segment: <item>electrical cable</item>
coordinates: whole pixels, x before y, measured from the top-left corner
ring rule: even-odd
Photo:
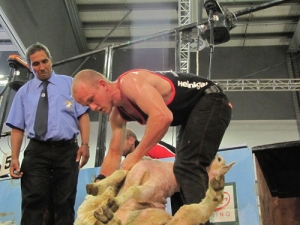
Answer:
[[[278,63],[272,66],[270,66],[266,68],[255,72],[241,77],[234,79],[230,80],[233,81],[241,79],[248,77],[250,77],[262,72],[264,72],[268,70],[276,67],[282,64],[288,62],[285,60],[283,61]],[[299,54],[296,58],[297,60],[300,56],[300,55]]]

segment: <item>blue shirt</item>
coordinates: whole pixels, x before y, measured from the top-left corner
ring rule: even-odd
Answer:
[[[42,140],[52,139],[53,140],[61,140],[63,139],[68,140],[79,134],[79,126],[78,117],[87,112],[88,108],[81,105],[75,101],[71,95],[71,86],[73,78],[69,76],[56,74],[53,70],[52,72],[47,89],[49,106],[48,117],[48,130],[45,136]],[[43,88],[42,81],[36,78],[29,81],[20,88],[16,94],[13,101],[7,118],[6,125],[12,128],[18,128],[27,132],[27,136],[30,138],[35,138],[34,126],[34,122],[38,103],[41,91]]]

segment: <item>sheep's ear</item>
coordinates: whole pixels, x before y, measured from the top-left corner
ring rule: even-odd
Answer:
[[[225,175],[231,168],[235,163],[236,162],[233,162],[228,165],[226,165],[220,168],[218,172],[219,177],[221,175]]]

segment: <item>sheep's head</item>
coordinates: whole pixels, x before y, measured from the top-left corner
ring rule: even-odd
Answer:
[[[225,159],[217,154],[212,162],[208,168],[207,166],[207,171],[209,176],[209,180],[214,177],[217,177],[221,175],[225,175],[231,168],[235,163],[236,162],[233,162],[228,165],[226,165]]]

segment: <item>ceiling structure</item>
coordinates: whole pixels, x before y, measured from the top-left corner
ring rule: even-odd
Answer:
[[[179,21],[179,5],[178,1],[171,0],[139,1],[120,1],[116,0],[110,1],[82,0],[76,0],[76,5],[79,16],[78,20],[73,16],[73,27],[82,27],[87,47],[90,50],[114,44],[115,45],[143,38],[153,34],[178,27]],[[289,45],[295,33],[299,41],[299,33],[300,1],[286,1],[287,3],[282,4],[247,14],[236,18],[236,27],[230,31],[231,36],[230,41],[222,44],[219,46],[255,46],[278,45]],[[264,4],[273,1],[218,1],[223,9],[233,13],[252,7]],[[199,1],[199,10],[196,6],[197,1],[190,1],[190,14],[191,22],[196,22],[198,17],[200,22],[207,22],[207,13],[202,1]],[[175,48],[175,43],[171,37],[170,39],[158,39],[153,42],[144,42],[136,47],[168,47]],[[79,40],[82,31],[78,31],[77,35]],[[297,48],[299,49],[299,42]]]
[[[162,32],[171,30],[179,26],[179,13],[180,3],[175,0],[77,0],[64,0],[64,2],[71,24],[78,48],[80,53],[88,52],[100,48],[112,45],[117,45],[125,43],[133,43],[137,40],[143,40],[143,38]],[[230,12],[234,16],[235,12],[258,6],[272,2],[279,2],[280,4],[250,13],[234,18],[235,27],[230,32],[230,40],[215,47],[231,47],[282,45],[290,46],[293,51],[299,51],[300,39],[300,27],[299,23],[300,13],[300,1],[296,0],[281,2],[283,1],[268,1],[220,0],[218,2],[224,11]],[[11,31],[9,22],[0,20],[0,51],[14,51],[19,49],[16,46],[16,41],[11,40],[14,35]],[[175,44],[174,37],[166,35],[147,41],[142,41],[131,46],[133,48],[174,48]],[[190,16],[191,22],[203,23],[207,21],[207,13],[203,4],[204,0],[195,0],[190,2]]]
[[[17,49],[12,42],[8,34],[4,28],[0,25],[0,49],[1,53],[3,51],[17,51]]]

